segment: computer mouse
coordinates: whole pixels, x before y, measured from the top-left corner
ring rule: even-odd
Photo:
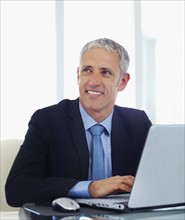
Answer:
[[[63,197],[55,199],[52,203],[52,207],[54,211],[65,212],[74,212],[79,211],[80,207],[80,205],[73,199],[66,197]]]

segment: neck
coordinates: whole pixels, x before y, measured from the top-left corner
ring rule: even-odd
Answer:
[[[112,110],[106,111],[96,111],[85,109],[86,112],[98,123],[100,123],[108,117],[112,112]]]

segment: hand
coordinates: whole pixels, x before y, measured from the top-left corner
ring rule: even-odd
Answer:
[[[130,192],[133,185],[134,179],[134,177],[132,176],[116,176],[112,177],[95,181],[91,183],[90,182],[89,189],[88,189],[91,196],[92,197],[101,197],[109,195],[114,193],[121,192]]]

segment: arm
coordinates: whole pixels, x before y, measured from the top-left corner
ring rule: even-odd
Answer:
[[[132,188],[134,180],[134,177],[132,176],[116,176],[112,177],[96,181],[82,181],[78,182],[75,186],[71,188],[68,194],[69,197],[103,197],[108,195],[113,194],[120,192],[130,192]]]
[[[51,148],[55,147],[52,137],[53,133],[57,133],[55,131],[51,131],[53,127],[51,124],[50,117],[45,110],[45,112],[37,111],[33,116],[29,124],[29,128],[24,141],[23,145],[21,147],[15,160],[7,180],[6,187],[6,196],[8,204],[12,206],[21,206],[25,203],[32,202],[49,202],[56,198],[56,197],[67,196],[69,189],[73,187],[79,180],[76,176],[76,171],[69,177],[68,173],[64,176],[63,174],[66,168],[65,165],[65,161],[62,159],[57,159],[54,153],[51,153]],[[53,167],[53,163],[60,164],[61,172],[59,168]],[[70,172],[73,167],[69,167]],[[66,156],[65,155],[61,155],[61,158]],[[72,158],[67,158],[70,160]]]

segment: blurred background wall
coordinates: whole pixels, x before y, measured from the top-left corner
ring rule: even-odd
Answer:
[[[24,138],[27,128],[28,121],[35,110],[54,104],[65,98],[76,99],[78,95],[77,76],[76,72],[79,61],[79,53],[85,43],[96,38],[105,37],[113,39],[123,45],[127,50],[131,59],[129,70],[131,79],[126,89],[118,95],[116,104],[145,110],[154,124],[184,124],[184,1],[179,0],[151,1],[103,1],[69,1],[41,0],[39,1],[1,1],[1,116],[1,139],[14,138]]]

